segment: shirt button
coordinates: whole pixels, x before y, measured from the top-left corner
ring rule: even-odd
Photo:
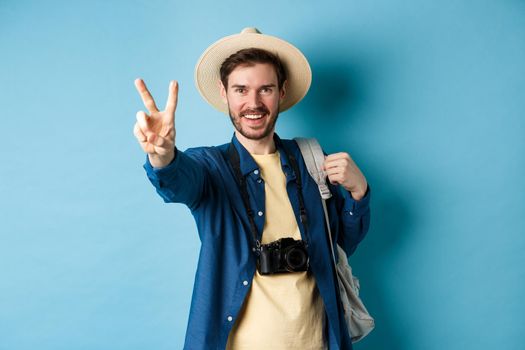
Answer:
[[[353,212],[351,211],[348,213],[352,216],[353,216]]]
[[[254,170],[254,172],[252,172],[256,175],[257,175],[259,174],[259,170]]]
[[[232,316],[228,316],[227,319],[230,323],[233,319],[233,317]]]
[[[258,184],[262,183],[262,179],[260,177],[258,180],[257,178],[257,183],[260,183]]]
[[[258,214],[258,216],[263,216],[263,212],[261,211],[259,211]]]
[[[246,286],[248,285],[248,281],[244,280],[246,281],[243,281],[243,285]]]

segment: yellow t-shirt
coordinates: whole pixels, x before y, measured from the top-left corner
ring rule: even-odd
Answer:
[[[274,350],[283,349],[319,350],[325,348],[323,337],[324,313],[324,305],[318,291],[313,275],[309,272],[301,272],[266,275],[260,275],[257,270],[253,279],[251,288],[247,296],[242,309],[228,339],[227,349],[240,350]],[[265,244],[286,237],[301,239],[300,233],[286,189],[286,178],[282,170],[279,152],[266,155],[251,155],[259,166],[261,176],[265,183],[265,221],[261,243]]]

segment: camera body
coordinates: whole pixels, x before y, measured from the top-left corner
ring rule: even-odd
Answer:
[[[260,254],[258,258],[258,266],[260,275],[264,275],[287,272],[294,272],[307,271],[309,266],[309,259],[305,243],[301,240],[295,240],[292,238],[283,238],[260,246]]]

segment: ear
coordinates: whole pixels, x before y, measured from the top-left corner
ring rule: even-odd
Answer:
[[[227,105],[227,94],[226,89],[221,80],[218,80],[218,86],[220,90],[220,94],[222,99],[225,105],[226,103]]]
[[[282,88],[280,90],[280,101],[281,103],[286,95],[286,90],[288,81],[286,81],[288,80],[284,81]]]

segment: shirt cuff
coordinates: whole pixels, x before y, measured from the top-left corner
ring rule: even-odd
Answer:
[[[364,214],[369,208],[369,204],[370,200],[371,190],[369,186],[367,186],[367,189],[363,198],[358,201],[352,198],[351,193],[343,189],[345,202],[344,206],[344,210],[348,212],[352,216],[358,216]]]
[[[175,171],[178,167],[180,162],[180,157],[179,155],[180,151],[175,147],[174,157],[171,162],[167,165],[163,167],[158,168],[152,166],[147,155],[146,156],[146,161],[143,167],[146,171],[147,175],[150,180],[156,187],[160,185],[161,181],[165,181],[172,177]]]

